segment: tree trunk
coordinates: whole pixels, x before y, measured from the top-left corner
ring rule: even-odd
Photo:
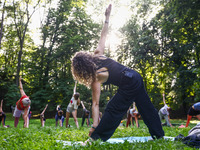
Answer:
[[[3,5],[2,16],[1,26],[0,37],[0,50],[1,48],[1,44],[3,33],[3,28],[4,16],[4,12],[6,0],[5,0]]]
[[[19,86],[19,75],[21,67],[21,63],[22,51],[23,47],[21,47],[18,55],[18,63],[17,70],[16,81],[16,85]]]

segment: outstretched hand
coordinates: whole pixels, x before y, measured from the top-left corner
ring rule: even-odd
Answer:
[[[108,17],[110,16],[112,5],[110,4],[106,10],[105,12],[105,16]]]

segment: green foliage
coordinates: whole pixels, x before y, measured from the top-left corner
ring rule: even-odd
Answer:
[[[38,46],[34,45],[32,40],[28,33],[29,29],[27,27],[27,33],[23,45],[20,45],[18,38],[22,37],[23,31],[18,34],[17,29],[21,31],[25,28],[25,25],[19,25],[28,18],[24,17],[25,12],[21,9],[19,3],[17,3],[13,6],[6,7],[7,14],[6,19],[16,20],[18,24],[13,23],[4,26],[5,30],[4,37],[2,44],[3,53],[0,54],[0,76],[2,80],[0,87],[1,91],[1,98],[6,98],[6,105],[14,104],[18,99],[19,89],[12,84],[16,81],[16,67],[19,60],[17,57],[21,47],[23,46],[23,56],[21,61],[20,74],[25,82],[23,84],[25,93],[30,96],[32,103],[32,110],[41,110],[48,102],[52,107],[49,109],[54,109],[57,104],[62,104],[63,107],[66,107],[73,93],[74,82],[71,73],[71,56],[76,52],[82,50],[89,51],[92,46],[97,43],[97,33],[100,29],[98,24],[94,23],[85,11],[85,1],[81,0],[75,1],[73,0],[67,1],[59,0],[57,9],[51,8],[48,9],[47,15],[45,20],[41,27],[42,40],[42,44]],[[91,95],[89,90],[82,86],[78,86],[77,90],[81,95],[81,99],[91,102]],[[19,12],[19,16],[13,16],[14,6]],[[9,80],[12,83],[8,83]],[[22,18],[20,18],[20,13]]]
[[[15,103],[17,102],[18,99],[19,101],[20,96],[21,96],[19,92],[18,87],[17,88],[16,84],[11,84],[6,86],[8,91],[7,91],[4,99],[6,103],[7,106],[14,105],[15,107]]]
[[[48,15],[47,15],[45,23],[41,29],[42,33],[42,37],[43,45],[32,53],[31,58],[33,60],[31,66],[37,66],[29,69],[29,74],[38,73],[34,75],[35,77],[31,83],[33,87],[31,91],[33,98],[35,102],[39,104],[38,97],[42,96],[41,100],[46,103],[49,102],[55,104],[57,103],[67,105],[72,95],[74,83],[71,73],[71,56],[76,52],[82,50],[88,51],[93,43],[97,41],[91,41],[96,38],[96,33],[99,28],[97,24],[92,23],[92,21],[89,16],[85,13],[83,1],[63,1],[61,0],[58,4],[58,9],[49,9]],[[81,94],[81,98],[87,101],[91,100],[88,89],[84,89],[81,85],[82,88],[77,87],[77,91]]]
[[[155,17],[148,21],[146,17],[151,13],[150,5],[154,3],[154,1],[141,1],[132,8],[138,11],[138,15],[132,17],[128,22],[121,30],[126,37],[123,43],[120,47],[121,49],[118,56],[120,61],[128,64],[128,66],[138,71],[142,75],[146,89],[150,96],[153,103],[158,107],[160,102],[162,101],[160,95],[165,91],[167,98],[166,100],[172,108],[176,109],[182,107],[186,110],[188,106],[198,100],[199,90],[199,80],[198,73],[193,70],[198,70],[200,63],[199,59],[200,55],[199,42],[199,37],[198,35],[200,28],[198,16],[199,12],[199,0],[183,1],[179,0],[171,1],[162,0],[160,4],[163,5],[163,9],[161,9]],[[124,61],[128,59],[128,62]]]
[[[193,73],[195,73],[197,77],[196,80],[195,80],[192,88],[194,89],[195,95],[195,101],[197,101],[198,102],[200,98],[200,89],[199,91],[200,87],[199,79],[200,77],[200,68],[197,68],[193,70]]]

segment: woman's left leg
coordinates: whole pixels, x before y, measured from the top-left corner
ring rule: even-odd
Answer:
[[[77,116],[77,109],[75,109],[72,113],[75,123],[77,128],[79,128],[79,126]]]
[[[70,113],[68,112],[66,112],[66,128],[68,128],[68,123],[70,115]]]
[[[107,106],[101,120],[99,124],[95,130],[91,135],[91,138],[95,140],[100,138],[101,140],[105,141],[109,139],[112,136],[116,129],[119,125],[123,117],[127,112],[127,111],[132,103],[133,103],[133,101],[129,99],[128,100],[124,98],[124,96],[118,93],[108,102]]]
[[[129,116],[127,118],[126,127],[128,127],[130,123],[131,117],[130,113],[129,111],[127,116]]]
[[[151,102],[149,97],[146,92],[145,89],[141,89],[140,94],[139,92],[135,99],[135,102],[139,112],[142,117],[144,122],[147,126],[152,137],[153,138],[160,138],[164,136],[164,132],[162,128],[160,119],[157,111]]]

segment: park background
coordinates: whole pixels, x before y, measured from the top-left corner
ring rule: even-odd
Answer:
[[[129,67],[137,71],[142,75],[146,89],[153,104],[158,110],[163,106],[162,97],[163,91],[166,96],[166,102],[172,109],[171,118],[185,118],[189,107],[200,100],[200,0],[151,0],[110,0],[106,1],[100,0],[38,0],[34,1],[30,0],[4,0],[0,2],[0,21],[1,25],[0,34],[0,99],[4,99],[3,109],[6,113],[10,111],[11,106],[15,106],[16,101],[20,98],[19,85],[19,75],[24,79],[22,81],[25,93],[31,97],[31,110],[37,114],[42,111],[47,103],[49,104],[47,111],[46,117],[54,117],[55,113],[56,105],[61,104],[62,109],[66,109],[72,95],[74,85],[74,81],[71,72],[71,58],[75,52],[82,51],[94,51],[97,45],[104,19],[105,8],[111,3],[113,7],[110,19],[110,26],[108,38],[106,45],[105,55],[112,58]],[[102,110],[110,99],[116,92],[117,88],[112,85],[103,85],[100,102],[100,106]],[[84,101],[86,108],[90,109],[92,101],[91,91],[82,85],[78,84],[77,91],[81,94],[80,99]]]

